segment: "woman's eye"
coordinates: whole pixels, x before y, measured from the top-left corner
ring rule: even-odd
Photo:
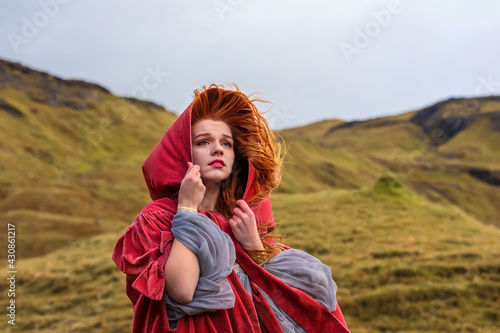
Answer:
[[[204,143],[208,143],[208,141],[206,140],[202,140],[204,141],[200,141],[198,144],[198,145],[202,145]]]
[[[230,142],[226,142],[222,144],[226,144],[228,147],[232,147],[232,146]]]

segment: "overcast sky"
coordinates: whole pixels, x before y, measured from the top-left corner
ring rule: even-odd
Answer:
[[[63,78],[80,79],[102,85],[118,95],[139,97],[156,102],[179,115],[191,101],[194,89],[210,83],[236,82],[245,93],[258,92],[275,106],[268,114],[274,129],[295,127],[326,119],[360,120],[414,110],[451,97],[469,97],[500,94],[500,1],[492,0],[417,0],[355,1],[325,0],[321,1],[269,0],[198,0],[186,1],[68,0],[14,1],[0,0],[0,58],[16,62]]]

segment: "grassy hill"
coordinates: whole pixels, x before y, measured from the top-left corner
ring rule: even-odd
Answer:
[[[382,184],[371,189],[357,190],[333,190],[304,194],[273,194],[272,198],[276,219],[284,221],[280,230],[286,234],[288,245],[308,251],[332,267],[332,274],[338,285],[338,297],[352,332],[494,332],[499,330],[498,321],[500,289],[500,250],[498,244],[500,230],[494,226],[483,224],[452,205],[433,204],[405,189],[394,190]],[[104,234],[85,241],[74,242],[43,257],[19,260],[18,287],[21,291],[18,297],[18,327],[24,332],[130,332],[132,309],[124,291],[124,277],[116,268],[110,258],[111,251],[122,231]],[[0,327],[9,333],[7,325],[3,322]]]
[[[328,129],[329,121],[314,124],[278,132],[289,145],[289,156],[285,165],[286,175],[280,191],[284,193],[307,192],[330,188],[360,188],[373,185],[379,178],[389,172],[404,186],[426,197],[431,201],[443,201],[456,205],[485,223],[500,225],[500,181],[500,98],[495,96],[470,99],[451,99],[423,109],[399,115],[368,120],[343,123],[335,122]]]
[[[285,220],[282,229],[287,235],[288,245],[306,250],[331,266],[333,276],[337,283],[339,301],[353,332],[498,332],[498,301],[500,297],[500,249],[498,242],[500,231],[496,227],[484,224],[457,208],[447,204],[433,204],[406,189],[392,189],[389,185],[382,183],[371,189],[353,190],[331,190],[307,194],[275,194],[272,199],[277,218]]]
[[[500,294],[500,209],[496,206],[500,199],[500,97],[491,96],[472,99],[453,99],[401,115],[355,122],[329,120],[297,128],[277,132],[286,143],[288,150],[282,184],[271,196],[275,218],[283,221],[279,230],[286,235],[287,245],[305,250],[332,267],[332,274],[339,287],[338,298],[352,332],[499,332]],[[0,222],[15,224],[17,233],[16,328],[0,321],[1,332],[131,332],[132,309],[124,290],[124,277],[111,260],[111,252],[118,238],[150,199],[140,171],[142,162],[175,119],[175,115],[152,103],[115,96],[104,88],[82,81],[64,80],[0,59]],[[7,280],[1,279],[0,288],[6,290]],[[3,236],[0,247],[6,249],[6,240]],[[2,271],[7,272],[5,260],[0,266]]]
[[[0,60],[0,220],[3,224],[15,221],[22,236],[19,240],[18,254],[23,257],[43,255],[75,240],[105,232],[117,230],[130,222],[150,199],[142,179],[141,168],[142,163],[157,141],[176,119],[176,115],[152,103],[114,96],[104,88],[81,81],[63,80],[28,68],[21,65]],[[6,240],[1,238],[0,246],[4,248]]]

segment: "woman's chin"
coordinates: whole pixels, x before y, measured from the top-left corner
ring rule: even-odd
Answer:
[[[229,175],[225,176],[226,175],[215,175],[211,177],[202,177],[202,180],[205,186],[210,186],[210,184],[215,184],[213,185],[219,184],[225,180],[229,177]]]

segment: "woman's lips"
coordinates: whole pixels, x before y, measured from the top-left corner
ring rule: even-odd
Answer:
[[[210,166],[218,167],[220,168],[224,167],[225,164],[223,160],[219,159],[216,159],[209,163]]]

